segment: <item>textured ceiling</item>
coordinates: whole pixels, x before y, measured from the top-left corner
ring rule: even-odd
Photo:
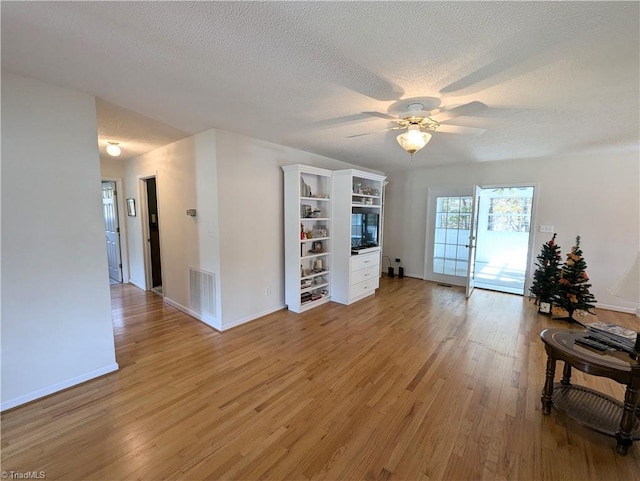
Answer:
[[[640,140],[640,15],[639,2],[2,2],[2,70],[90,93],[98,98],[99,143],[121,140],[125,158],[210,128],[220,128],[383,171],[406,167],[552,156],[583,152],[637,151]],[[477,100],[487,107],[442,123],[484,129],[482,136],[436,132],[428,145],[414,156],[413,164],[394,139],[398,132],[382,132],[394,123],[362,112],[395,113],[404,110],[410,99],[429,97],[430,108],[445,110]],[[349,137],[378,130],[372,135]]]

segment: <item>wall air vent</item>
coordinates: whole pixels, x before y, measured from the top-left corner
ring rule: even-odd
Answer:
[[[190,308],[203,315],[216,316],[215,290],[215,274],[189,267],[190,285]]]

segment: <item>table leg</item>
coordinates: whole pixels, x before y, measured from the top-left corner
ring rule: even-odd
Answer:
[[[550,414],[552,405],[553,388],[555,373],[556,364],[556,360],[549,356],[548,355],[546,370],[546,377],[545,384],[543,390],[541,399],[542,403],[542,410],[543,414],[548,415]]]
[[[565,360],[564,364],[563,375],[561,382],[561,384],[565,386],[569,386],[570,385],[571,375],[571,365],[567,362]]]
[[[623,455],[627,454],[628,448],[632,445],[633,441],[630,435],[632,430],[635,419],[635,412],[638,402],[638,396],[640,392],[640,389],[628,386],[626,390],[624,403],[623,414],[618,432],[616,434],[617,443],[616,450],[618,453]]]

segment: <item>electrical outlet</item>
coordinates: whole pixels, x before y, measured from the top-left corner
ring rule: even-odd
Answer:
[[[553,233],[554,231],[554,226],[552,225],[540,225],[540,232],[543,233]]]
[[[395,262],[398,263],[402,262],[401,261],[400,258],[395,258]]]

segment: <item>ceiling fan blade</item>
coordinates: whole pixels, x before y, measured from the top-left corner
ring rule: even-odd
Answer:
[[[480,135],[486,131],[485,129],[476,128],[460,126],[442,124],[436,128],[436,132],[441,133],[439,132],[446,133],[459,134],[472,135],[476,136]]]
[[[382,113],[374,111],[368,111],[364,112],[361,112],[364,114],[390,120],[397,120],[397,117]]]
[[[479,101],[475,101],[450,109],[441,111],[429,117],[438,122],[442,122],[456,117],[463,116],[470,116],[476,113],[489,108],[485,104]]]
[[[397,126],[399,127],[393,127],[376,131],[358,134],[347,136],[344,138],[352,138],[369,135],[384,132],[403,129],[405,128],[403,127]]]

